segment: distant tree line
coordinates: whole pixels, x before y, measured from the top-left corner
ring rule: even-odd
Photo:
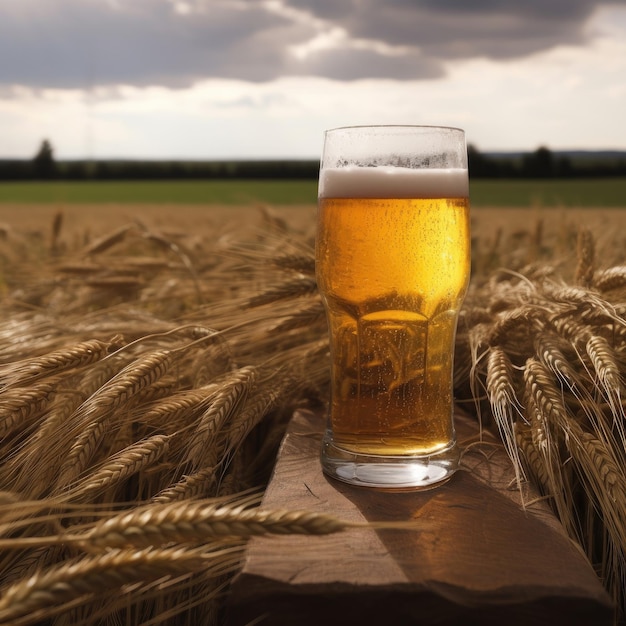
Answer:
[[[626,176],[626,152],[610,154],[589,152],[585,153],[555,153],[543,146],[532,152],[514,155],[502,155],[496,156],[482,154],[471,144],[468,148],[468,156],[470,175],[476,178],[544,178],[605,177]]]
[[[269,178],[296,179],[310,179],[317,178],[319,171],[319,162],[307,160],[218,160],[214,161],[150,160],[55,160],[53,149],[49,141],[44,140],[33,159],[0,159],[0,181],[39,180],[134,180],[157,179],[230,179],[237,178],[260,179]]]
[[[171,160],[56,160],[50,141],[44,140],[33,159],[0,159],[0,181],[55,180],[96,180],[205,179],[317,179],[319,172],[319,160],[239,160],[193,161]],[[557,178],[626,176],[626,151],[609,156],[600,153],[588,153],[583,156],[555,153],[543,146],[530,153],[493,155],[481,153],[475,146],[469,145],[468,152],[470,176],[474,178]]]

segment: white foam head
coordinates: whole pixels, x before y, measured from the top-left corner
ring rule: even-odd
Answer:
[[[438,198],[467,197],[469,193],[468,173],[466,169],[414,169],[391,166],[380,166],[370,167],[348,166],[349,167],[321,169],[319,183],[319,198]]]

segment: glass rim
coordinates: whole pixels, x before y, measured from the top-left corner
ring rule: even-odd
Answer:
[[[459,127],[433,124],[363,124],[359,125],[350,125],[334,127],[324,131],[325,134],[331,133],[337,131],[368,129],[399,129],[416,130],[420,129],[427,130],[440,130],[455,131],[465,133],[464,129]]]

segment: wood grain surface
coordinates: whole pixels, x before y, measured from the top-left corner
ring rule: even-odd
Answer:
[[[569,540],[543,498],[527,488],[520,492],[515,483],[512,466],[501,445],[487,435],[480,443],[477,422],[460,412],[456,415],[457,433],[463,450],[462,469],[443,485],[427,491],[391,493],[349,486],[323,476],[319,460],[320,441],[324,425],[322,415],[302,410],[294,416],[280,450],[275,470],[261,507],[268,509],[298,509],[330,514],[349,521],[415,520],[415,530],[357,528],[327,536],[276,536],[251,540],[243,569],[233,583],[229,605],[229,623],[235,626],[253,623],[272,625],[422,624],[427,625],[579,625],[600,626],[613,623],[611,601],[579,547]]]

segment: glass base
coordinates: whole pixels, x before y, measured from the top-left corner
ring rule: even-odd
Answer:
[[[459,460],[459,452],[456,443],[434,454],[425,456],[383,456],[354,453],[335,446],[330,432],[326,432],[322,444],[321,455],[322,469],[328,476],[353,485],[388,490],[410,490],[431,489],[448,480],[458,470]]]

